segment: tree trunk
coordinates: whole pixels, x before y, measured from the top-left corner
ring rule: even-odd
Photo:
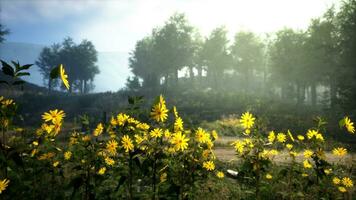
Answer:
[[[192,80],[194,80],[194,76],[193,67],[189,67],[189,78]]]
[[[314,83],[312,83],[310,87],[311,87],[311,103],[314,108],[316,105],[317,99],[316,84]]]
[[[175,83],[178,83],[178,70],[175,70],[174,73]]]
[[[83,82],[84,82],[81,78],[80,83],[80,93],[83,94],[84,93],[83,86]]]
[[[337,103],[337,88],[335,82],[332,80],[330,83],[330,106],[331,108],[335,108],[335,107]]]
[[[88,93],[87,82],[87,80],[84,80],[84,92],[85,94]]]

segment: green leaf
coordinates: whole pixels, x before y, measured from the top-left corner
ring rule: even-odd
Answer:
[[[2,68],[2,72],[7,75],[14,77],[14,70],[9,64],[2,60],[1,61],[3,67]]]
[[[17,74],[16,72],[16,77],[25,76],[30,76],[30,73],[28,72],[18,72]]]
[[[32,64],[27,64],[22,66],[21,66],[19,71],[23,70],[27,70],[28,69],[32,66],[34,65]]]
[[[340,120],[339,122],[339,126],[341,129],[344,125],[345,127],[345,119],[344,118]]]
[[[15,66],[16,71],[19,71],[20,66],[19,62],[12,61],[10,62],[14,65],[12,66]]]
[[[52,69],[50,73],[50,77],[51,79],[55,79],[59,77],[59,73],[60,65],[58,65],[58,66]]]

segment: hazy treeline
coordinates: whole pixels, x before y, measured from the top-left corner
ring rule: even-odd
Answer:
[[[332,108],[340,104],[349,109],[355,109],[356,105],[353,100],[356,95],[356,86],[355,82],[356,72],[356,0],[344,1],[338,10],[333,7],[327,10],[324,15],[311,21],[307,30],[295,30],[286,28],[263,38],[252,32],[243,31],[236,33],[234,39],[230,41],[227,35],[228,31],[223,27],[217,27],[206,37],[202,37],[197,29],[189,23],[185,15],[178,13],[169,18],[163,26],[153,29],[151,34],[138,41],[129,59],[129,66],[134,76],[127,79],[127,89],[136,91],[157,92],[171,91],[185,85],[187,90],[195,89],[199,91],[211,90],[231,92],[237,92],[262,96],[278,97],[283,100],[302,105],[306,104],[316,106],[319,102]]]

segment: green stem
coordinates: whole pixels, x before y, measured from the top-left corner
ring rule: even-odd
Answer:
[[[156,198],[156,156],[154,156],[153,169],[152,184],[152,188],[153,192],[152,196],[152,200],[155,200]]]
[[[129,163],[129,199],[133,199],[132,184],[132,155],[130,152]]]
[[[256,193],[256,199],[259,200],[260,198],[260,167],[258,166],[256,170],[256,190],[255,195]]]

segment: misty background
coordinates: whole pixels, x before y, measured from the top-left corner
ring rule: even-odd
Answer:
[[[260,1],[256,0],[248,1],[205,1],[201,0],[189,1],[165,1],[161,0],[149,1],[138,0],[130,1],[120,1],[110,0],[100,1],[92,0],[66,1],[52,0],[48,1],[42,0],[27,1],[23,0],[1,0],[0,5],[0,22],[12,32],[6,36],[6,41],[0,45],[0,56],[4,61],[17,60],[21,63],[35,63],[43,47],[61,42],[64,38],[70,36],[77,43],[86,38],[93,43],[98,53],[97,65],[100,71],[95,77],[94,81],[95,87],[93,92],[116,91],[124,87],[127,77],[132,75],[128,66],[129,53],[133,51],[136,42],[151,33],[152,29],[163,25],[166,20],[175,13],[184,13],[191,24],[199,30],[203,37],[208,36],[214,28],[224,25],[228,31],[228,37],[231,42],[235,33],[239,31],[251,31],[262,37],[272,34],[285,27],[304,30],[308,28],[311,19],[321,16],[332,5],[339,6],[339,1],[333,0],[315,0],[311,1],[305,0],[298,1],[284,0]],[[25,79],[30,82],[41,86],[45,86],[37,67],[33,67],[31,76]]]

